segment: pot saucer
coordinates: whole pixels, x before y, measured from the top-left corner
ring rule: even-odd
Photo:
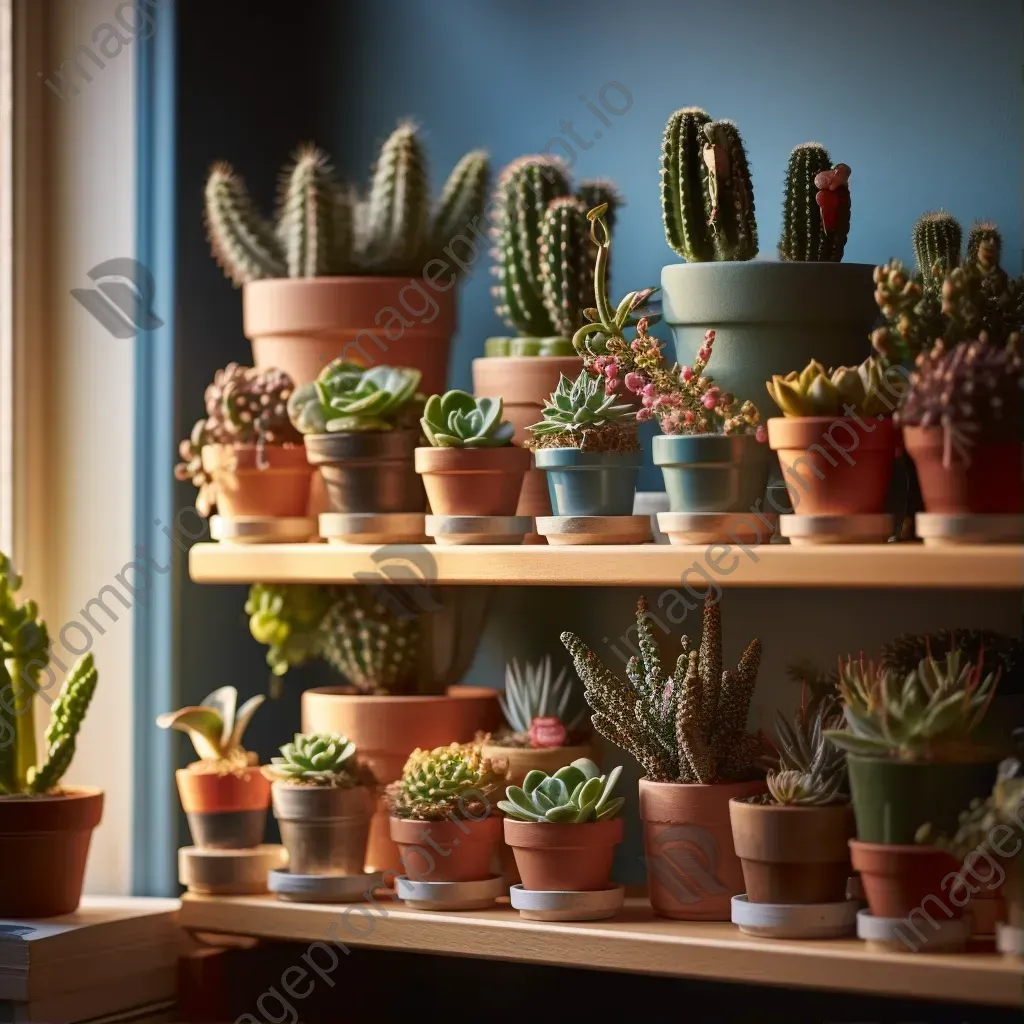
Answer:
[[[491,906],[498,897],[505,895],[507,884],[503,876],[497,876],[480,881],[446,882],[414,881],[405,876],[397,876],[395,882],[397,895],[411,908],[428,911],[445,911],[483,909]]]
[[[674,512],[660,512],[657,516],[658,528],[668,536],[671,545],[700,545],[731,542],[744,545],[753,545],[770,542],[777,527],[778,516],[771,514],[700,512],[696,513]],[[770,525],[770,529],[760,520],[767,520]]]
[[[970,937],[969,919],[965,917],[951,919],[930,917],[926,912],[915,921],[907,918],[882,918],[873,916],[867,908],[857,911],[857,937],[873,945],[879,945],[897,952],[947,952],[962,949]]]
[[[823,939],[840,938],[854,934],[860,904],[854,900],[823,904],[766,904],[750,903],[745,893],[731,897],[731,921],[745,934],[778,939]]]
[[[304,517],[286,517],[242,516],[231,518],[215,514],[210,520],[210,533],[211,539],[227,544],[304,543],[317,540],[317,525],[315,519]]]
[[[524,541],[524,536],[532,530],[534,520],[528,516],[481,516],[425,515],[425,533],[434,539],[435,545],[520,544]]]
[[[319,536],[333,544],[369,544],[374,545],[412,543],[422,544],[427,542],[425,527],[425,515],[421,513],[342,513],[328,512],[319,514]]]
[[[1024,956],[1024,928],[1014,926],[1007,923],[997,923],[996,928],[996,947],[999,953],[1012,956]]]
[[[526,890],[521,883],[511,886],[509,893],[512,907],[518,910],[523,919],[541,921],[590,921],[610,918],[623,906],[625,889],[621,884],[607,889],[592,891],[550,891]]]
[[[883,513],[859,515],[814,515],[788,514],[779,516],[778,532],[795,546],[846,544],[878,544],[887,542],[893,531],[893,519],[891,515]]]
[[[360,901],[366,897],[383,884],[381,872],[339,876],[291,874],[286,867],[269,871],[267,878],[267,889],[283,901],[310,903],[339,903]]]
[[[549,516],[537,517],[537,533],[546,538],[549,545],[557,546],[611,544],[639,544],[652,542],[651,515],[629,515],[625,516]]]
[[[926,546],[981,544],[1021,544],[1024,540],[1024,519],[1018,515],[946,514],[920,512],[915,516],[915,532]]]
[[[178,852],[179,883],[186,886],[190,892],[214,895],[238,895],[267,893],[268,873],[283,868],[287,861],[287,853],[282,845],[265,844],[249,849],[208,849],[191,846],[180,848]]]

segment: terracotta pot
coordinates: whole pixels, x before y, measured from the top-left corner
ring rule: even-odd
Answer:
[[[0,918],[44,918],[73,913],[80,903],[86,864],[92,832],[102,818],[104,796],[100,790],[81,787],[66,787],[54,795],[0,797],[0,903]]]
[[[623,838],[623,822],[621,818],[583,824],[569,824],[546,822],[524,822],[506,818],[504,822],[504,840],[513,850],[523,885],[526,889],[536,891],[595,891],[609,888],[616,846]]]
[[[289,853],[289,873],[348,876],[362,874],[371,819],[376,805],[375,792],[364,786],[347,788],[296,784],[284,781],[273,781],[272,798],[275,817],[279,822],[282,842]]]
[[[490,516],[512,516],[516,512],[524,474],[531,464],[532,456],[528,450],[513,445],[487,448],[444,448],[420,447],[415,449],[415,469],[422,477],[432,513],[437,515]]]
[[[496,811],[479,820],[422,821],[390,818],[390,836],[398,846],[401,873],[416,881],[444,882],[483,881],[501,874],[498,850],[502,832],[502,818]]]
[[[213,771],[204,769],[202,761],[193,765],[176,771],[175,775],[180,799],[187,818],[194,845],[201,848],[224,849],[239,849],[256,847],[263,842],[267,810],[270,804],[271,783],[261,773],[258,766],[232,771]]]
[[[853,867],[860,875],[871,913],[877,917],[904,918],[919,908],[938,920],[963,917],[967,891],[955,882],[960,866],[951,854],[936,847],[917,845],[892,845],[862,842],[851,838],[849,843]],[[956,890],[956,900],[950,898],[950,892]]]
[[[775,417],[767,421],[769,444],[777,453],[793,512],[797,514],[824,515],[846,515],[879,513],[884,511],[897,448],[897,432],[891,418],[864,421],[855,417]]]
[[[430,749],[453,742],[469,742],[479,732],[494,732],[502,722],[497,690],[470,686],[453,686],[448,689],[448,696],[369,696],[341,687],[308,689],[302,695],[302,729],[304,733],[329,732],[345,734],[357,744],[361,760],[368,764],[382,788],[399,777],[409,754],[416,748]],[[401,872],[398,849],[390,838],[388,816],[382,797],[372,821],[365,868],[369,871],[391,870]]]
[[[343,513],[422,513],[427,505],[422,481],[414,469],[413,454],[419,441],[419,432],[414,430],[343,432],[304,436],[305,451],[310,464],[319,468],[326,493],[327,511]]]
[[[209,445],[203,447],[201,454],[203,469],[215,481],[217,510],[221,515],[230,518],[243,516],[300,517],[306,516],[313,470],[307,461],[305,448],[300,445],[279,446],[233,445]]]
[[[748,900],[753,903],[788,904],[813,904],[836,903],[844,901],[850,869],[848,842],[855,834],[854,815],[849,803],[810,807],[759,804],[733,799],[729,805],[735,851],[741,861]]]
[[[641,779],[639,784],[640,814],[642,821],[650,900],[656,915],[681,920],[731,921],[731,897],[745,891],[742,868],[734,849],[729,808],[729,800],[766,793],[767,788],[763,780],[712,785],[664,783]]]
[[[260,369],[276,367],[288,373],[298,386],[313,380],[327,364],[338,357],[368,368],[376,365],[409,366],[422,371],[420,390],[426,395],[445,392],[450,341],[455,328],[456,289],[436,290],[423,279],[377,277],[324,277],[320,278],[260,280],[243,285],[243,331],[252,343],[254,365]]]
[[[905,426],[903,430],[904,445],[915,465],[926,511],[930,513],[1019,514],[1024,508],[1021,466],[1024,447],[1019,440],[1010,439],[1003,441],[975,440],[965,432],[957,436],[957,443],[949,445],[950,466],[942,464],[946,447],[943,427]]]

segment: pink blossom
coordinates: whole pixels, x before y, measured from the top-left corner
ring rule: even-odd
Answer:
[[[634,353],[640,353],[642,345],[640,339],[634,339],[630,345],[631,348]]]
[[[655,401],[653,397],[648,395],[644,395],[642,399],[641,403],[644,408],[650,408],[654,405]]]
[[[755,437],[758,442],[764,443],[767,439],[767,431],[765,425],[762,424],[757,426],[755,433]]]
[[[716,331],[713,329],[709,329],[705,335],[705,340],[706,346],[709,350],[713,344],[716,336]]]
[[[648,382],[642,390],[642,394],[646,396],[653,396],[655,392],[655,386],[653,382]]]
[[[683,366],[680,375],[683,382],[690,381],[694,375],[693,369],[689,366]]]
[[[604,373],[607,378],[612,379],[616,377],[618,369],[617,365],[615,363],[611,363],[604,366]]]
[[[692,424],[695,419],[695,415],[691,410],[686,410],[683,415],[683,419],[686,424]]]
[[[706,390],[706,395],[710,396],[716,399],[718,399],[721,394],[720,388],[716,386],[711,386]]]
[[[605,389],[605,394],[610,396],[615,394],[618,383],[618,381],[614,379],[610,379],[606,382]]]
[[[625,380],[625,385],[628,390],[639,395],[644,390],[646,382],[644,378],[641,374],[634,372],[626,373]]]
[[[705,395],[702,400],[702,403],[705,408],[712,411],[717,405],[717,399],[711,395]]]
[[[711,356],[711,350],[709,346],[703,346],[698,353],[698,357],[701,362],[707,363]]]
[[[652,417],[652,411],[648,408],[641,408],[636,415],[637,422],[644,422],[649,421]]]
[[[607,363],[607,358],[604,356],[597,356],[593,362],[593,369],[599,373],[603,372]]]

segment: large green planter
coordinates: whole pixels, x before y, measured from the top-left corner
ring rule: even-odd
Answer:
[[[847,759],[849,781],[857,827],[857,838],[864,842],[903,845],[913,844],[919,827],[930,823],[939,834],[951,834],[956,831],[958,815],[966,809],[974,798],[984,798],[990,793],[996,777],[997,762],[961,763],[913,763],[848,754]]]
[[[653,438],[653,462],[661,468],[672,512],[692,513],[715,512],[742,513],[763,508],[755,503],[764,498],[772,453],[766,443],[757,441],[753,435],[658,435]]]
[[[679,263],[662,267],[663,319],[672,328],[679,363],[692,364],[707,332],[710,327],[717,331],[709,372],[720,386],[741,400],[751,399],[769,416],[776,412],[764,386],[772,375],[801,369],[814,357],[827,367],[858,364],[870,353],[868,336],[879,313],[874,300],[871,264],[772,262]]]
[[[550,448],[535,451],[535,467],[546,472],[552,511],[555,516],[632,516],[637,479],[643,459],[642,452],[583,452],[575,448]]]

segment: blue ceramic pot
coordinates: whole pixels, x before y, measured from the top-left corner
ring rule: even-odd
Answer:
[[[546,472],[552,511],[555,516],[624,516],[632,514],[637,480],[643,457],[642,452],[585,453],[575,448],[552,448],[535,451],[535,466]]]
[[[747,512],[765,493],[773,453],[767,443],[757,441],[753,435],[658,435],[653,438],[653,462],[661,467],[672,512]]]

